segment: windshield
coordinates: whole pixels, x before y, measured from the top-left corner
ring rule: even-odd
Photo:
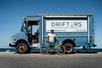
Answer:
[[[21,31],[26,32],[27,32],[27,23],[23,22],[25,23],[22,24]]]

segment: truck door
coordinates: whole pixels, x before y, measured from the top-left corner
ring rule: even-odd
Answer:
[[[39,43],[39,26],[38,21],[28,21],[28,41],[32,44]]]

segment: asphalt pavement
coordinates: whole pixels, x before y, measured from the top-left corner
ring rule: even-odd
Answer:
[[[97,53],[78,53],[74,54],[60,55],[55,54],[51,55],[43,55],[38,53],[22,54],[17,54],[13,52],[0,52],[0,68],[102,68],[102,54],[101,52]]]

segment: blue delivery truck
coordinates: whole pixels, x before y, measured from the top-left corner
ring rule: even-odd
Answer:
[[[54,30],[55,34],[57,35],[58,45],[60,46],[64,46],[66,49],[68,53],[72,53],[75,47],[82,47],[84,49],[90,49],[91,47],[95,47],[96,45],[94,43],[94,27],[93,16],[89,14],[77,14],[69,15],[65,14],[67,15],[53,14],[44,14],[42,15],[28,16],[24,17],[23,23],[22,24],[21,31],[13,36],[12,35],[11,40],[9,44],[10,47],[15,47],[17,52],[20,53],[26,53],[31,52],[29,51],[33,48],[38,48],[39,50],[39,51],[43,52],[44,48],[46,49],[47,41],[46,43],[46,38],[47,34],[51,31],[49,30]],[[63,52],[63,48],[59,48],[62,49]]]

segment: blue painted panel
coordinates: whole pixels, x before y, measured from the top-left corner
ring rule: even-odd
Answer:
[[[71,40],[75,39],[75,41],[74,41],[77,47],[78,46],[88,46],[88,32],[56,32],[57,38],[59,41],[61,45],[63,41],[67,39],[73,39]],[[43,21],[44,23],[43,27],[45,28],[43,28],[44,40],[42,40],[45,46],[46,44],[46,39],[45,38],[48,33],[47,31],[46,33],[46,20],[48,19],[44,19]],[[94,31],[93,25],[94,25],[92,21],[91,20],[92,20],[90,16],[90,20],[91,19],[89,22],[89,32],[91,33],[89,33],[92,38],[94,35],[93,29]],[[93,40],[94,39],[90,38],[91,42],[90,41],[91,46],[90,44],[91,47],[93,43]],[[54,19],[54,18],[53,17],[53,19]],[[41,28],[41,27],[40,26],[40,28]]]

